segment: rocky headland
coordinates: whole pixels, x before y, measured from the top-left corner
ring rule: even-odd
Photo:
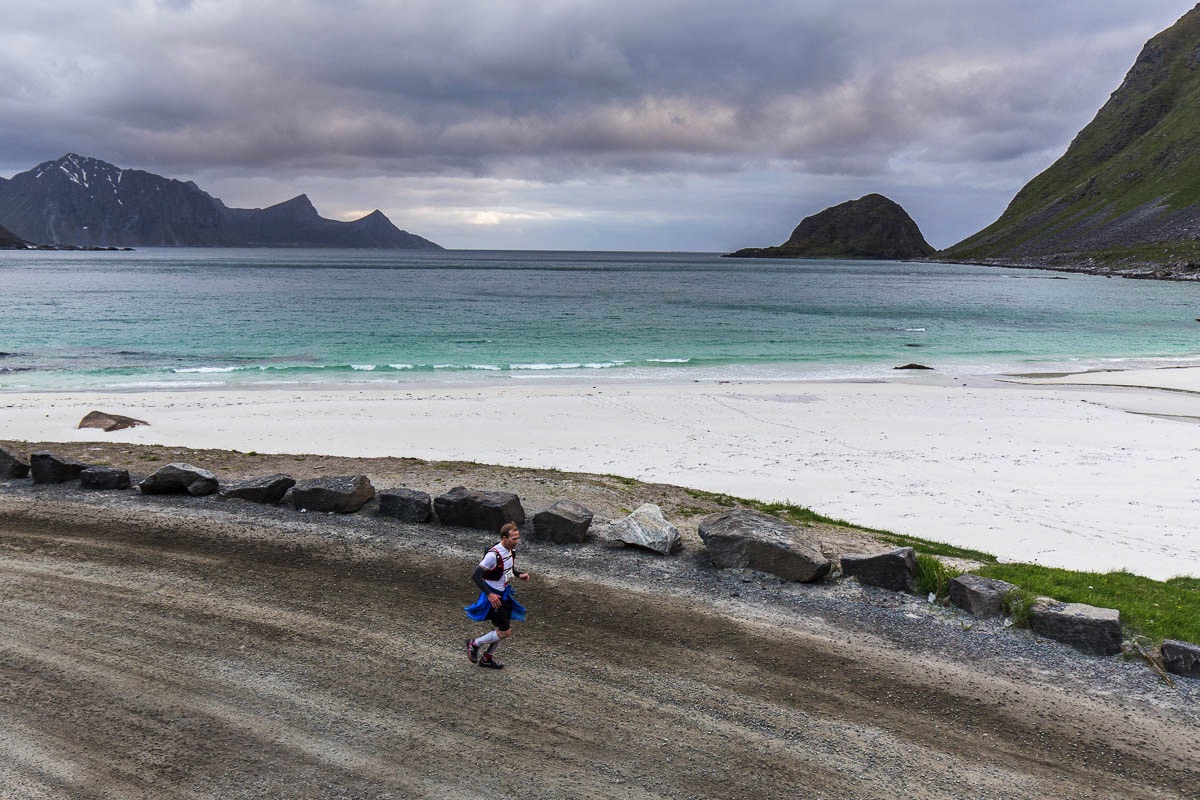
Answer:
[[[936,252],[925,240],[916,223],[901,206],[880,194],[870,194],[861,198],[837,205],[805,218],[798,224],[787,241],[780,245],[762,248],[745,248],[727,255],[744,258],[831,258],[897,260],[922,258]]]
[[[1149,40],[1122,83],[1092,121],[1080,131],[1061,158],[1021,189],[995,224],[936,254],[936,260],[1080,272],[1136,278],[1195,280],[1200,274],[1200,115],[1200,5],[1183,16],[1176,24]]]

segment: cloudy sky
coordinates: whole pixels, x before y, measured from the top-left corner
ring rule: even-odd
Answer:
[[[1118,85],[1145,41],[1191,8],[1189,0],[596,0],[38,0],[0,0],[0,176],[7,177],[70,151],[196,183],[233,207],[262,207],[306,192],[324,217],[351,219],[380,207],[398,226],[452,248],[496,248],[720,251],[782,242],[802,217],[869,192],[883,192],[906,208],[935,247],[948,246],[994,220],[1020,186],[1055,160]]]

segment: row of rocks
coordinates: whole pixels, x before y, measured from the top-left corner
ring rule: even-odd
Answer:
[[[302,511],[354,513],[378,496],[378,514],[411,523],[434,523],[496,532],[508,521],[523,527],[528,518],[517,494],[456,487],[437,497],[406,487],[377,492],[366,475],[319,478],[300,482],[281,474],[223,485],[209,471],[178,462],[160,468],[137,484],[143,494],[185,493],[197,497],[218,492],[222,497],[269,504],[287,503]],[[701,520],[697,529],[711,563],[718,568],[753,569],[790,581],[813,582],[826,578],[834,570],[814,536],[775,517],[748,509],[735,509],[710,515]],[[1030,610],[1030,627],[1034,632],[1092,655],[1107,656],[1122,652],[1120,611],[1042,598]],[[29,464],[0,447],[0,479],[31,476],[34,483],[60,483],[78,479],[84,489],[131,489],[131,478],[126,470],[102,466],[92,466],[43,451],[32,454]],[[909,546],[875,554],[841,556],[841,576],[856,579],[860,584],[914,594],[917,581],[916,552]],[[610,522],[603,531],[606,538],[669,556],[683,548],[679,532],[654,504],[644,504],[622,519]],[[561,500],[532,515],[532,538],[563,544],[586,542],[594,514],[574,501]],[[966,573],[949,581],[949,603],[981,619],[1002,615],[1006,596],[1018,587],[1009,583]],[[1168,639],[1161,646],[1164,669],[1179,675],[1200,678],[1200,646]]]

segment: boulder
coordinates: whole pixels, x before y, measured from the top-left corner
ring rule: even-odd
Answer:
[[[915,592],[916,566],[915,551],[910,547],[903,547],[885,553],[872,555],[845,555],[841,557],[841,566],[844,577],[856,577],[860,584],[879,587],[893,591],[902,591],[910,593]]]
[[[979,618],[988,618],[1000,616],[1003,612],[1003,602],[1008,593],[1017,588],[1011,583],[970,574],[962,574],[949,581],[949,599],[952,604]]]
[[[415,523],[427,523],[433,520],[433,502],[431,496],[425,492],[408,488],[393,488],[379,494],[379,513],[383,516],[392,517],[404,522]]]
[[[33,483],[38,484],[49,484],[62,483],[78,479],[80,473],[90,465],[68,458],[58,457],[47,451],[39,451],[32,454],[30,458],[30,470]]]
[[[594,516],[590,510],[578,503],[567,500],[560,500],[535,514],[533,518],[533,538],[547,540],[557,543],[580,543],[586,540],[589,528]]]
[[[829,573],[832,565],[824,556],[815,537],[775,517],[752,510],[735,509],[710,515],[700,521],[698,532],[705,544],[711,564],[720,568],[748,568],[768,573],[790,581],[808,582],[821,579]]]
[[[121,415],[97,411],[91,411],[78,424],[77,429],[92,428],[100,429],[106,432],[110,432],[138,426],[144,426],[150,424],[144,421]]]
[[[81,471],[79,477],[82,488],[96,490],[127,490],[131,488],[131,480],[128,470],[106,466],[91,466]]]
[[[666,555],[677,551],[683,546],[678,530],[665,519],[659,507],[653,504],[643,504],[626,517],[609,525],[609,536],[627,545],[646,549]]]
[[[443,524],[498,532],[505,523],[512,522],[519,526],[525,523],[526,516],[517,494],[505,492],[471,490],[458,486],[434,499],[434,506],[439,522]]]
[[[1059,602],[1049,598],[1041,598],[1030,610],[1030,626],[1033,631],[1047,638],[1067,644],[1084,653],[1105,656],[1120,653],[1122,637],[1119,611],[1115,609],[1100,608],[1084,604]]]
[[[212,472],[184,463],[171,463],[157,470],[139,483],[139,489],[144,494],[169,494],[186,493],[197,497],[211,494],[218,490],[219,484],[217,478]]]
[[[1200,678],[1200,645],[1174,640],[1164,640],[1161,650],[1163,665],[1168,672],[1191,678]]]
[[[221,497],[231,499],[240,499],[252,502],[272,505],[280,503],[287,491],[295,485],[296,481],[288,475],[282,474],[275,474],[266,477],[242,481],[222,486],[220,490]]]
[[[30,467],[29,463],[25,462],[18,454],[5,448],[0,447],[0,480],[24,478],[29,475]]]
[[[298,482],[291,489],[290,496],[293,506],[298,509],[321,512],[353,513],[359,510],[375,496],[375,489],[365,474],[355,476],[341,476],[312,479]]]

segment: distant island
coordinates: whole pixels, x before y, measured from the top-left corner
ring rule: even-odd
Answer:
[[[937,260],[1045,268],[1137,277],[1200,279],[1200,74],[1200,9],[1198,5],[1146,44],[1119,88],[1072,142],[1064,155],[1020,190],[997,222],[936,255]]]
[[[70,153],[55,161],[45,162],[10,179],[0,179],[0,223],[11,238],[23,246],[27,243],[65,247],[100,248],[146,246],[296,247],[325,247],[441,250],[440,245],[398,228],[378,209],[356,221],[342,222],[321,217],[305,194],[264,209],[232,209],[191,182],[171,179],[143,171],[122,169],[100,160]]]
[[[901,206],[883,195],[873,193],[826,209],[801,221],[786,242],[778,246],[759,248],[745,248],[727,255],[744,258],[832,258],[900,260],[927,257],[936,251],[927,243],[916,223]]]

